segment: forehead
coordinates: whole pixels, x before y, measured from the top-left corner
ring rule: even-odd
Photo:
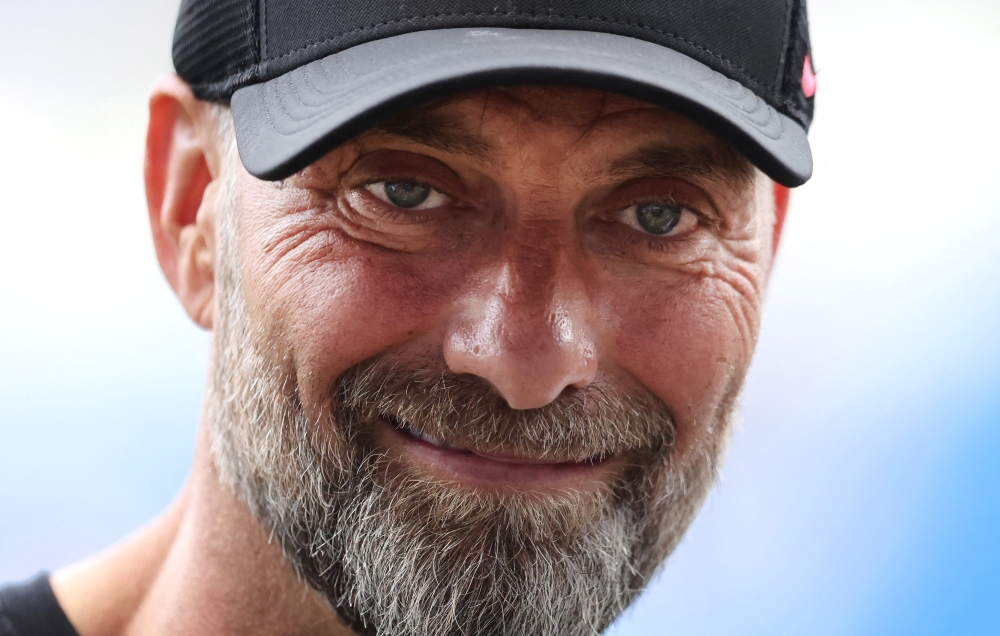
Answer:
[[[663,109],[633,98],[593,89],[553,86],[512,86],[473,91],[429,102],[413,108],[407,113],[411,115],[423,112],[461,112],[476,108],[489,114],[507,113],[522,123],[540,123],[573,127],[590,127],[598,119],[622,113],[643,111],[669,113]]]
[[[502,155],[520,155],[549,152],[556,161],[569,157],[602,163],[605,169],[626,169],[635,162],[683,165],[691,171],[745,183],[751,182],[755,171],[749,162],[729,145],[702,127],[676,113],[633,98],[597,90],[554,86],[519,86],[474,91],[417,105],[387,118],[358,138],[361,146],[378,145],[388,138],[429,146],[443,152],[462,154],[487,160],[496,160]]]
[[[717,140],[711,133],[676,113],[642,101],[621,95],[590,89],[553,86],[515,86],[494,88],[469,92],[416,105],[381,122],[374,130],[396,132],[398,128],[416,122],[438,125],[444,129],[460,127],[485,131],[495,124],[537,129],[544,128],[580,133],[593,133],[598,127],[615,125],[621,128],[642,124],[659,124],[663,127],[669,127],[676,136],[692,139]],[[651,132],[647,127],[643,132]]]

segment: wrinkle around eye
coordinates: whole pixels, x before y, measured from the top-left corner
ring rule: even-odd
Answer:
[[[401,208],[383,201],[365,189],[354,189],[346,192],[337,200],[337,211],[342,218],[358,226],[374,231],[400,235],[415,236],[426,232],[427,218],[423,210]]]
[[[403,208],[389,209],[390,205],[377,200],[369,192],[356,190],[344,192],[338,199],[333,213],[337,227],[352,240],[391,250],[411,253],[450,249],[457,245],[468,245],[471,231],[445,211],[437,209],[411,211]],[[373,209],[374,206],[382,206],[383,210]]]

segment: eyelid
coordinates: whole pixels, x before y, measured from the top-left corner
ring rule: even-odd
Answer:
[[[711,194],[698,185],[679,177],[641,177],[617,187],[612,195],[606,199],[605,209],[618,211],[631,206],[651,203],[666,202],[687,208],[706,224],[715,227],[722,223],[722,217]]]
[[[461,176],[450,166],[437,158],[414,152],[390,149],[379,149],[362,154],[348,170],[345,176],[345,184],[353,188],[359,188],[371,183],[383,181],[411,181],[429,185],[450,196],[464,197],[465,191],[465,184]]]
[[[716,224],[720,221],[713,216],[702,212],[699,206],[686,202],[685,198],[679,198],[670,195],[666,196],[658,196],[638,197],[622,209],[625,209],[640,205],[665,203],[674,206],[679,207],[692,213],[702,221],[708,224]]]

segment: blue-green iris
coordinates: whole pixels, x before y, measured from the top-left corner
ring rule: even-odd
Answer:
[[[681,219],[683,209],[679,206],[661,203],[638,204],[636,211],[637,220],[641,228],[650,234],[661,235],[668,233],[677,227]]]
[[[431,192],[431,188],[426,185],[413,182],[402,181],[396,182],[385,182],[384,189],[386,196],[391,203],[401,208],[409,209],[416,208],[427,200]]]

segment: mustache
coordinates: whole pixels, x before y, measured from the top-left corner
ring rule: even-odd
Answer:
[[[408,366],[382,358],[375,358],[356,365],[341,375],[336,386],[337,418],[349,439],[364,435],[380,417],[398,428],[415,428],[449,444],[546,460],[569,462],[593,462],[617,455],[654,455],[666,452],[675,440],[676,426],[669,408],[649,390],[638,385],[625,389],[601,375],[589,387],[568,389],[549,405],[529,410],[515,410],[485,381],[475,376],[443,371],[433,365]]]

